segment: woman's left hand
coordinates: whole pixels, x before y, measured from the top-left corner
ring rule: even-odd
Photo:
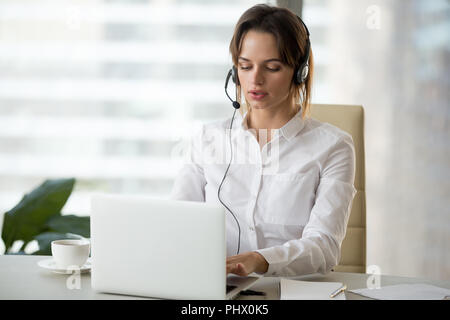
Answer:
[[[246,252],[241,254],[228,257],[227,256],[226,265],[227,274],[232,273],[241,276],[247,276],[253,272],[262,273],[268,272],[267,271],[269,264],[262,255],[257,252]]]

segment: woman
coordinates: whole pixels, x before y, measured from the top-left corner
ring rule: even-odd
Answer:
[[[227,207],[227,272],[245,276],[253,272],[269,275],[290,276],[329,271],[339,262],[341,244],[344,238],[353,198],[356,192],[354,185],[355,159],[353,143],[350,135],[329,124],[322,123],[307,116],[310,105],[313,63],[307,28],[297,16],[287,9],[264,5],[256,5],[245,12],[238,21],[230,45],[230,51],[235,69],[235,79],[238,103],[243,92],[246,103],[238,115],[234,127],[230,130],[233,119],[206,124],[192,142],[189,162],[182,169],[173,186],[172,198],[182,200],[220,202]],[[227,140],[235,151],[230,155],[229,149],[223,160]],[[309,73],[300,67],[309,64]]]

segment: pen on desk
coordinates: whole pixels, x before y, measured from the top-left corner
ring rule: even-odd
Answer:
[[[248,296],[252,295],[257,296],[266,296],[266,294],[267,293],[258,291],[250,290],[243,290],[245,291],[241,291],[240,294],[243,295]]]
[[[330,298],[333,298],[342,292],[344,292],[347,288],[347,287],[344,283],[343,286],[337,289],[337,290],[330,294]]]

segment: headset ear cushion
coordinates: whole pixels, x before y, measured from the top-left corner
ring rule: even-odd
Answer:
[[[239,82],[238,74],[237,69],[233,64],[232,69],[232,79],[233,83],[235,83],[237,85],[241,84]]]
[[[309,72],[309,66],[307,63],[303,68],[301,76],[302,78],[302,82],[305,82],[308,76]]]
[[[307,75],[308,77],[309,67],[307,63],[303,64],[302,64],[296,73],[295,80],[296,84],[299,85],[306,81]]]
[[[308,33],[308,37],[306,40],[306,47],[305,51],[306,53],[306,57],[305,57],[297,71],[296,76],[296,80],[298,85],[304,83],[306,80],[308,76],[309,72],[309,62],[310,48],[311,46],[309,38],[309,31]]]

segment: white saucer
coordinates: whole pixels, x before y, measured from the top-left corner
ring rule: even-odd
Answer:
[[[57,267],[55,262],[53,258],[49,258],[49,259],[42,260],[37,263],[39,267],[52,271],[56,273],[68,274],[72,274],[77,270],[71,269],[62,269]],[[86,273],[90,271],[91,269],[91,262],[89,257],[88,259],[84,265],[80,268],[80,273]]]

